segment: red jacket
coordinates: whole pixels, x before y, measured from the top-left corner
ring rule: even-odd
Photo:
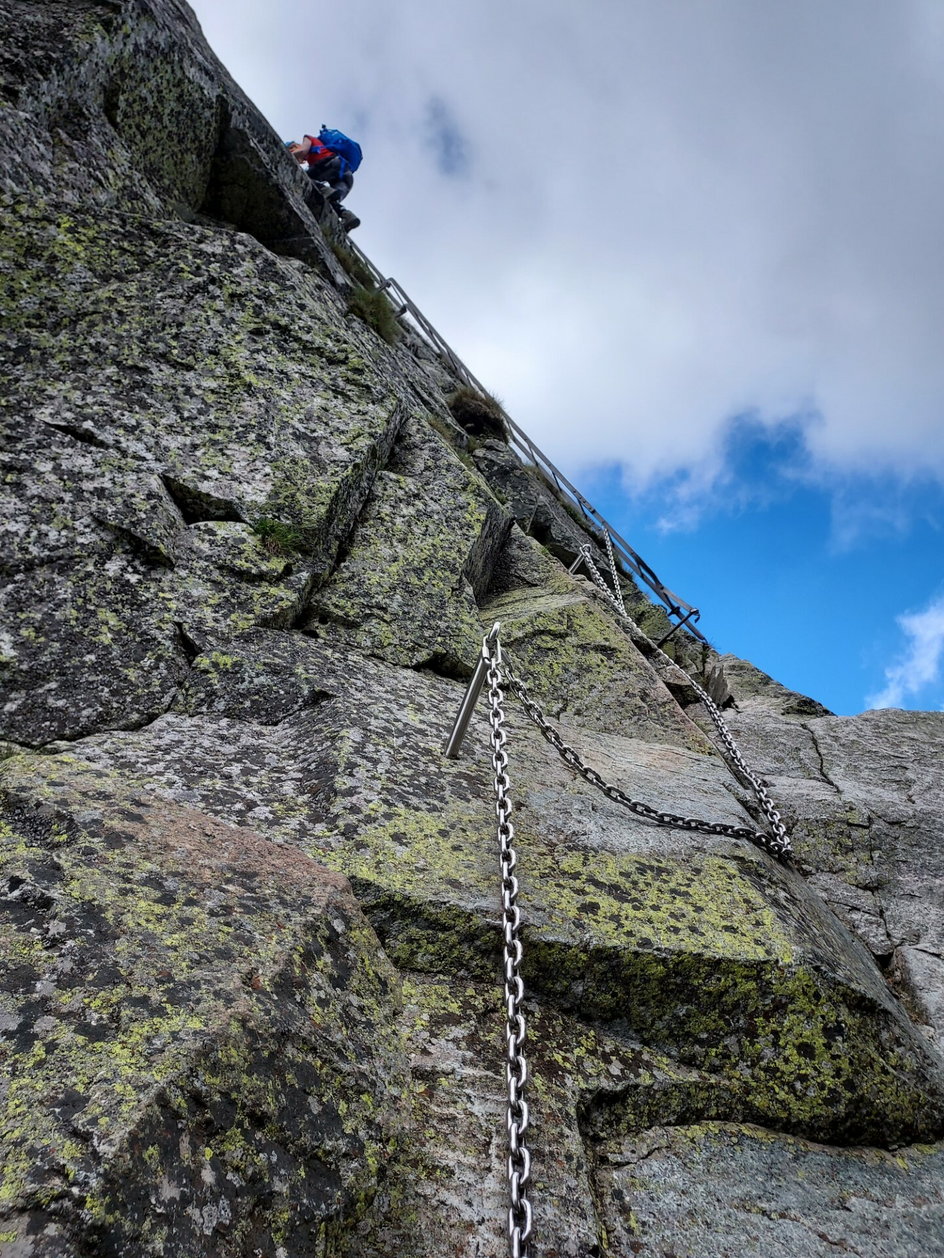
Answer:
[[[336,156],[334,152],[322,143],[318,138],[306,135],[302,139],[310,143],[310,150],[307,156],[308,165],[317,165],[319,162],[324,161]]]

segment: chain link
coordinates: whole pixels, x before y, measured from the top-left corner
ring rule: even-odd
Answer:
[[[763,783],[746,762],[717,706],[706,691],[675,661],[647,636],[625,610],[613,560],[612,546],[607,532],[605,536],[617,594],[612,592],[593,560],[589,546],[585,544],[581,549],[581,556],[594,582],[627,625],[633,638],[644,643],[665,663],[679,670],[693,688],[706,709],[717,731],[731,762],[751,787],[773,833],[748,831],[752,840],[779,858],[792,856],[791,842],[780,814],[775,807]],[[723,830],[711,829],[706,833],[726,833],[739,828],[729,827]],[[700,829],[709,823],[701,823],[687,828]],[[745,833],[731,837],[746,837]]]
[[[507,1169],[509,1204],[507,1224],[510,1258],[528,1258],[533,1219],[527,1192],[531,1171],[530,1155],[523,1139],[529,1124],[529,1111],[525,1093],[528,1071],[523,1049],[526,1030],[523,1010],[524,988],[520,970],[524,952],[520,935],[521,916],[518,904],[517,856],[514,847],[514,827],[511,821],[510,786],[507,771],[506,734],[503,701],[502,653],[497,633],[494,629],[482,644],[490,665],[486,674],[501,879],[506,1040],[505,1066],[508,1095],[507,1119],[508,1149]]]
[[[631,797],[619,788],[609,783],[595,770],[586,764],[576,750],[565,742],[557,730],[530,696],[526,683],[514,673],[506,661],[505,669],[508,682],[518,697],[529,716],[546,739],[565,762],[589,783],[613,801],[642,817],[659,825],[670,826],[712,835],[747,840],[779,856],[784,853],[773,838],[765,832],[721,822],[713,822],[663,811]]]
[[[508,1200],[507,1231],[510,1258],[532,1258],[533,1210],[526,1191],[531,1178],[531,1159],[524,1137],[531,1121],[525,1094],[529,1068],[523,1050],[526,1034],[522,972],[523,953],[514,827],[512,823],[503,692],[505,677],[538,729],[567,765],[612,801],[656,824],[751,842],[780,859],[792,855],[787,831],[762,782],[746,763],[715,702],[692,677],[646,636],[625,610],[609,534],[604,533],[615,592],[611,591],[591,556],[589,546],[582,547],[581,556],[593,580],[628,626],[629,635],[643,642],[668,665],[677,668],[689,682],[708,711],[732,763],[752,787],[774,833],[670,813],[633,798],[600,776],[561,736],[529,694],[526,684],[503,659],[497,624],[483,642],[483,661],[487,661],[486,677],[501,882],[505,1015],[508,1156],[507,1161]]]
[[[608,530],[604,530],[607,553],[613,588],[612,599],[619,612],[625,617],[627,615],[623,599],[610,535]],[[589,546],[584,546],[584,556],[585,562],[589,557]],[[588,561],[592,564],[592,558]]]

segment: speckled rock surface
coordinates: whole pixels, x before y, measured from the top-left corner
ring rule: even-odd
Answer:
[[[866,943],[919,1022],[936,1038],[944,1037],[944,860],[940,838],[944,793],[941,774],[944,714],[889,711],[868,712],[854,718],[836,717],[812,701],[793,694],[748,665],[726,658],[726,671],[739,701],[729,723],[750,748],[756,766],[767,778],[791,825],[801,868],[835,911]]]
[[[487,590],[490,574],[507,536],[511,523],[485,484],[442,443],[430,440],[429,429],[420,422],[404,430],[388,469],[378,475],[374,491],[353,532],[343,560],[314,599],[300,628],[334,642],[344,643],[397,664],[428,665],[470,676],[481,647],[481,623],[476,598]]]
[[[606,1231],[614,1253],[649,1255],[653,1258],[764,1258],[772,1254],[793,1254],[811,1258],[830,1258],[837,1254],[894,1258],[940,1258],[944,1253],[944,1150],[921,1147],[894,1152],[862,1149],[831,1149],[749,1126],[711,1124],[693,1127],[655,1128],[644,1135],[601,1147],[599,1181],[606,1201]]]
[[[1,1113],[4,1150],[0,1205],[22,1253],[103,1252],[251,1252],[255,1240],[297,1255],[324,1252],[325,1236],[374,1195],[376,1169],[393,1137],[391,1113],[405,1062],[394,1026],[400,986],[342,878],[245,830],[199,812],[125,790],[117,781],[83,765],[70,765],[66,777],[8,785],[4,808],[0,908],[4,996],[0,1015],[7,1080]]]
[[[515,666],[526,676],[532,696],[551,718],[563,716],[606,732],[626,733],[710,754],[714,748],[682,711],[654,666],[636,649],[588,580],[570,575],[535,539],[511,537],[500,584],[512,587],[489,597],[481,613],[487,622],[499,620]]]
[[[372,368],[346,326],[338,299],[311,300],[324,287],[250,240],[166,222],[125,224],[105,215],[18,207],[5,232],[5,290],[21,302],[5,352],[16,382],[5,394],[2,423],[8,450],[3,488],[3,666],[7,672],[6,731],[18,741],[34,744],[119,723],[123,711],[145,721],[167,707],[186,662],[188,643],[200,644],[208,626],[230,633],[254,624],[292,623],[309,591],[324,579],[387,457],[405,413],[382,369]],[[287,539],[279,564],[266,551],[266,529],[275,525]],[[85,334],[76,347],[76,324]]]
[[[745,1111],[816,1138],[909,1140],[934,1136],[944,1114],[944,1075],[921,1035],[913,1029],[868,958],[799,877],[747,845],[655,828],[612,804],[570,773],[529,725],[514,722],[523,893],[527,898],[525,971],[534,993],[597,1024],[618,1025],[683,1063],[711,1071],[743,1093]],[[191,715],[168,714],[137,733],[92,736],[74,747],[73,757],[213,815],[258,827],[348,876],[391,961],[402,969],[487,980],[494,968],[494,884],[485,721],[477,717],[467,760],[443,763],[441,751],[462,687],[448,679],[397,669],[292,635],[256,632],[211,667],[190,702]],[[574,728],[563,731],[609,780],[672,811],[746,824],[720,760],[664,745]],[[266,700],[290,673],[299,703],[280,720]],[[49,756],[6,769],[43,780]],[[233,715],[209,719],[204,710],[212,705]],[[67,759],[59,771],[68,781],[74,771]]]
[[[493,792],[484,706],[457,761],[441,753],[486,627],[500,619],[506,655],[567,740],[606,778],[648,805],[708,821],[757,826],[757,805],[726,764],[684,678],[624,635],[599,591],[566,569],[585,538],[579,520],[498,440],[473,442],[452,423],[445,400],[457,382],[412,332],[392,347],[348,308],[351,285],[333,219],[262,118],[215,60],[183,0],[0,0],[3,117],[0,210],[0,933],[0,1249],[13,1258],[185,1255],[189,1258],[473,1258],[504,1252],[503,1044]],[[509,697],[509,750],[523,916],[536,1253],[561,1258],[855,1254],[865,1258],[944,1253],[940,1180],[944,1123],[943,717],[885,712],[846,719],[680,634],[669,649],[706,678],[790,824],[799,858],[793,868],[740,841],[650,825],[576,778]],[[667,621],[626,582],[632,614],[658,638]]]

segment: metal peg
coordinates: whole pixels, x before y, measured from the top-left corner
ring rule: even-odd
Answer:
[[[481,693],[491,661],[490,643],[497,642],[501,622],[495,622],[489,634],[483,638],[480,656],[459,708],[452,731],[446,744],[444,753],[447,758],[457,758],[476,703]]]

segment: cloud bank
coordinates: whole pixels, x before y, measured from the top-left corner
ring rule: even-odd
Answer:
[[[944,594],[922,611],[897,617],[897,622],[908,640],[905,649],[898,660],[885,669],[886,686],[883,690],[867,699],[867,707],[880,709],[908,707],[907,698],[918,694],[941,679],[942,665],[944,661]]]
[[[375,261],[402,282],[470,366],[552,456],[575,468],[618,459],[636,486],[686,470],[694,483],[712,484],[732,418],[749,414],[760,424],[800,423],[811,472],[825,478],[871,474],[944,476],[944,163],[944,10],[938,0],[859,0],[854,4],[823,4],[821,0],[601,0],[582,10],[560,0],[483,0],[475,5],[349,0],[326,41],[319,36],[320,16],[298,0],[275,0],[264,8],[242,0],[199,0],[194,7],[220,57],[286,137],[326,122],[349,130],[364,144],[365,160],[350,202],[365,221],[359,237]]]

